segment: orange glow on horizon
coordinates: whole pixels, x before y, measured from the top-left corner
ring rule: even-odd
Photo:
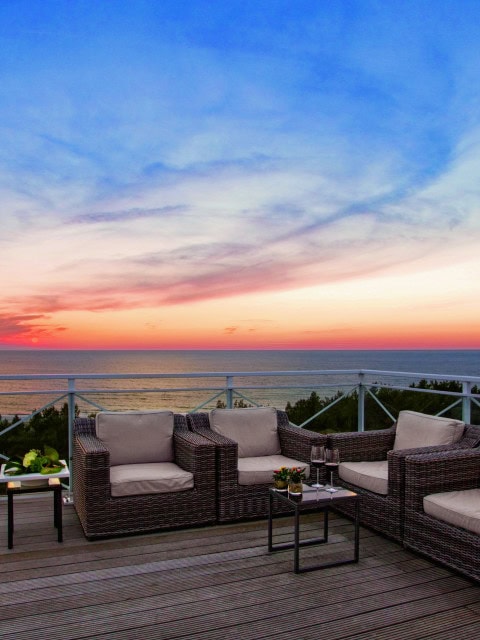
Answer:
[[[444,326],[390,327],[380,326],[346,327],[329,330],[308,331],[275,327],[264,330],[251,331],[242,327],[212,330],[202,328],[194,329],[171,327],[155,331],[141,330],[137,332],[123,331],[121,325],[107,331],[88,327],[50,334],[46,331],[43,336],[17,338],[3,341],[8,347],[47,349],[112,349],[141,350],[145,349],[186,350],[200,349],[211,350],[271,349],[282,350],[339,350],[452,349],[480,349],[480,338],[477,326]]]
[[[231,350],[252,349],[346,350],[367,349],[379,350],[398,349],[480,349],[477,299],[473,296],[466,296],[459,285],[463,272],[442,268],[438,272],[419,274],[413,279],[409,273],[331,283],[327,285],[290,290],[248,294],[176,304],[148,307],[139,301],[137,306],[94,311],[67,309],[41,314],[12,315],[12,319],[21,318],[0,341],[6,347],[46,349],[179,349]],[[4,316],[3,326],[9,326],[9,318]]]

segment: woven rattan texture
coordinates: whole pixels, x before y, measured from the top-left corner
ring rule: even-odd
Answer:
[[[448,491],[480,488],[480,450],[458,450],[445,453],[432,453],[419,456],[408,456],[405,461],[405,526],[404,545],[452,568],[480,582],[480,536],[462,528],[454,526],[427,515],[423,509],[423,499],[426,495]]]
[[[363,461],[388,460],[388,495],[380,495],[343,481],[342,485],[359,494],[361,498],[361,520],[362,524],[391,537],[396,540],[401,542],[404,536],[405,520],[405,457],[429,453],[440,453],[455,450],[470,449],[480,443],[480,426],[466,425],[462,439],[456,444],[392,451],[395,437],[395,425],[390,429],[357,433],[347,433],[333,434],[329,436],[329,446],[338,448],[340,452],[340,461]],[[340,509],[349,515],[353,515],[348,505]]]
[[[253,485],[238,485],[238,447],[237,443],[211,430],[208,413],[201,412],[187,415],[188,426],[193,432],[206,437],[216,445],[216,470],[217,522],[225,522],[250,518],[259,518],[267,515],[269,498],[268,490],[272,483]],[[277,409],[277,423],[282,455],[310,464],[311,448],[313,444],[327,445],[327,436],[316,433],[290,425],[287,414]],[[278,505],[278,511],[289,511],[288,506]]]
[[[95,538],[137,533],[163,529],[209,524],[215,522],[215,449],[209,441],[189,431],[184,416],[174,414],[174,447],[176,464],[194,475],[194,489],[180,492],[118,497],[111,497],[109,452],[95,434],[95,420],[88,418],[77,418],[74,425],[73,474],[74,505],[87,538]]]

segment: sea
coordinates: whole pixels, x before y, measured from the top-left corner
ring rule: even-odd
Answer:
[[[0,350],[0,414],[4,417],[16,414],[21,415],[40,409],[52,402],[57,406],[65,401],[68,378],[75,378],[78,406],[82,413],[101,408],[115,410],[167,408],[177,411],[214,407],[218,400],[225,401],[226,374],[232,373],[237,400],[285,408],[286,403],[308,397],[313,390],[323,397],[355,385],[358,380],[357,370],[371,370],[390,373],[368,374],[369,381],[387,384],[407,384],[422,378],[478,376],[480,381],[480,350],[15,350]],[[58,375],[54,380],[18,380],[10,377],[38,374]],[[77,376],[94,374],[117,375],[127,376],[119,379],[84,379]],[[348,372],[309,376],[308,371]],[[158,378],[128,378],[138,374],[162,375]],[[194,374],[188,378],[168,378],[169,374]],[[275,372],[297,372],[296,376],[274,375]],[[219,375],[210,377],[198,377],[202,373]]]

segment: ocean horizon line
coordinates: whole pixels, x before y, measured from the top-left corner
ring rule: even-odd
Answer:
[[[366,348],[362,347],[354,348],[296,348],[292,347],[276,348],[120,348],[64,348],[16,347],[0,346],[0,352],[4,351],[9,352],[15,351],[24,352],[64,352],[68,351],[79,352],[83,351],[90,352],[187,352],[243,352],[247,351],[264,352],[304,352],[308,353],[315,352],[467,352],[476,351],[480,352],[480,347],[466,347],[462,348],[450,347],[440,347],[436,348],[430,347],[394,348]]]

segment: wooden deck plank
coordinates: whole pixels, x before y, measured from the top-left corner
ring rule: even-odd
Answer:
[[[269,605],[269,613],[290,611],[297,612],[299,608],[290,596],[292,584],[282,591],[272,607],[270,603],[272,596],[272,585],[267,585],[262,589],[255,588],[249,581],[247,590],[245,583],[238,584],[232,589],[230,584],[221,589],[202,588],[200,594],[198,588],[175,593],[167,593],[145,597],[142,589],[131,595],[130,599],[108,603],[102,602],[102,619],[115,616],[117,625],[121,623],[121,617],[128,624],[129,615],[134,614],[147,620],[153,616],[157,618],[161,611],[163,625],[171,621],[217,614],[230,611],[234,613],[238,607],[238,596],[242,597],[242,607]],[[359,581],[354,588],[350,588],[350,599],[377,595],[391,589],[428,583],[438,578],[436,570],[431,568],[430,572],[416,572],[415,576],[396,576],[383,581]],[[344,597],[342,592],[335,583],[319,592],[318,577],[311,579],[309,585],[302,581],[302,609],[308,609],[316,604],[320,598],[323,603],[327,600],[329,605],[343,601]],[[83,601],[82,606],[75,609],[76,604],[72,602],[68,621],[74,624],[82,622],[85,632],[86,624],[90,624],[91,630],[101,631],[98,616],[98,601],[86,607]],[[35,623],[41,627],[62,625],[64,618],[63,612],[56,615],[43,611],[37,617]],[[31,611],[27,610],[23,618],[18,616],[15,623],[16,631],[22,632],[31,628]],[[9,622],[0,623],[0,635],[8,630]]]
[[[299,575],[292,573],[292,551],[269,554],[266,549],[266,522],[255,521],[91,542],[85,540],[72,506],[65,509],[65,543],[57,544],[47,504],[23,496],[16,506],[15,549],[6,549],[5,503],[0,503],[0,538],[5,544],[0,550],[0,637],[8,640],[20,637],[25,640],[138,639],[148,637],[189,640],[255,640],[259,639],[291,640],[292,634],[303,640],[318,640],[319,634],[333,640],[428,640],[477,639],[480,626],[480,590],[477,584],[423,558],[382,537],[361,529],[361,562]],[[337,517],[332,518],[332,545],[302,549],[302,559],[350,553],[354,531],[350,521]],[[274,528],[279,540],[291,539],[291,518],[276,519]],[[303,528],[306,536],[319,526],[318,516],[306,516]]]
[[[176,536],[165,534],[165,538],[155,544],[144,536],[140,538],[134,537],[130,540],[137,540],[136,546],[122,547],[123,539],[119,539],[116,545],[112,547],[111,542],[105,547],[106,542],[98,541],[92,542],[86,550],[82,540],[82,547],[85,554],[84,559],[88,561],[89,555],[93,556],[95,563],[101,560],[118,559],[118,551],[122,549],[122,558],[126,563],[128,557],[132,556],[132,564],[138,562],[135,556],[160,552],[166,555],[173,549],[178,557],[183,549],[185,557],[191,555],[192,541],[195,545],[196,555],[203,553],[211,553],[212,548],[227,543],[230,548],[240,548],[245,547],[245,541],[250,546],[254,546],[254,541],[258,540],[260,545],[265,543],[266,525],[264,530],[256,530],[238,532],[217,527],[215,536],[206,536],[207,529],[187,530],[188,536],[181,532],[177,532]],[[43,552],[33,553],[22,561],[17,560],[13,553],[4,557],[5,575],[8,571],[8,564],[10,560],[14,561],[16,570],[22,568],[30,570],[36,566],[42,568],[47,565],[52,555],[52,544],[49,549]],[[70,551],[71,545],[62,545],[57,548],[55,556],[62,556],[62,564],[68,563],[70,553],[76,563],[78,562],[78,554],[75,547]],[[291,538],[291,523],[287,522],[282,526],[278,528],[280,542]],[[334,521],[331,528],[333,536],[343,535],[343,530],[351,530],[351,526],[343,524],[336,525]],[[16,544],[28,545],[28,541],[23,537],[15,537]],[[306,528],[306,532],[312,532],[316,528],[312,525]],[[37,535],[45,535],[43,531],[37,530]]]
[[[141,596],[162,595],[171,598],[188,598],[191,590],[194,600],[202,598],[205,593],[212,593],[215,598],[228,592],[241,594],[245,589],[245,583],[252,590],[272,587],[272,573],[248,570],[243,563],[237,563],[233,580],[231,569],[213,565],[206,569],[191,569],[182,573],[180,578],[176,578],[176,574],[169,573],[160,579],[155,574],[144,575],[139,582],[137,577],[127,576],[120,580],[116,579],[96,581],[92,590],[92,582],[74,583],[67,588],[63,586],[49,587],[47,601],[44,588],[3,594],[0,599],[5,606],[1,613],[1,618],[10,618],[22,614],[22,606],[29,614],[36,605],[41,611],[52,610],[61,610],[62,606],[59,600],[61,595],[66,607],[85,606],[94,603],[99,605],[117,600],[122,602],[139,596],[139,587]],[[348,571],[349,567],[342,567],[334,574],[332,569],[327,569],[323,575],[338,589],[360,582],[371,580],[379,581],[387,577],[418,571],[419,567],[416,559],[406,562],[386,564],[371,568],[365,565],[356,572]],[[275,584],[279,590],[287,590],[295,578],[290,571],[280,574],[274,574]],[[318,578],[312,573],[302,584],[302,588],[306,590],[310,580],[318,587]],[[445,571],[437,567],[431,568],[439,577],[445,575]],[[185,582],[190,587],[185,590]]]
[[[314,608],[289,611],[279,616],[269,609],[260,613],[257,607],[250,606],[230,611],[224,611],[193,617],[187,617],[173,621],[165,620],[163,611],[151,610],[142,615],[134,615],[100,618],[93,624],[64,623],[61,627],[28,629],[21,637],[36,637],[42,640],[47,638],[58,639],[65,637],[78,639],[83,638],[128,638],[135,640],[149,636],[161,639],[187,638],[193,640],[239,639],[249,640],[274,637],[285,640],[294,634],[304,640],[317,640],[320,633],[335,640],[350,637],[359,631],[383,629],[387,625],[432,614],[446,607],[453,609],[478,597],[472,588],[458,592],[453,585],[445,593],[443,598],[421,598],[419,603],[412,599],[413,593],[404,594],[400,605],[386,607],[385,598],[373,599],[368,597],[347,605],[341,603],[338,607],[316,603]],[[3,637],[12,640],[16,635],[6,633]]]
[[[390,624],[373,632],[369,628],[368,632],[354,634],[350,640],[409,640],[421,638],[433,638],[438,639],[444,633],[446,629],[454,634],[454,639],[463,638],[463,632],[465,628],[468,637],[469,629],[473,626],[477,626],[477,638],[478,636],[478,626],[479,622],[478,617],[466,608],[455,608],[455,609],[395,624]]]

